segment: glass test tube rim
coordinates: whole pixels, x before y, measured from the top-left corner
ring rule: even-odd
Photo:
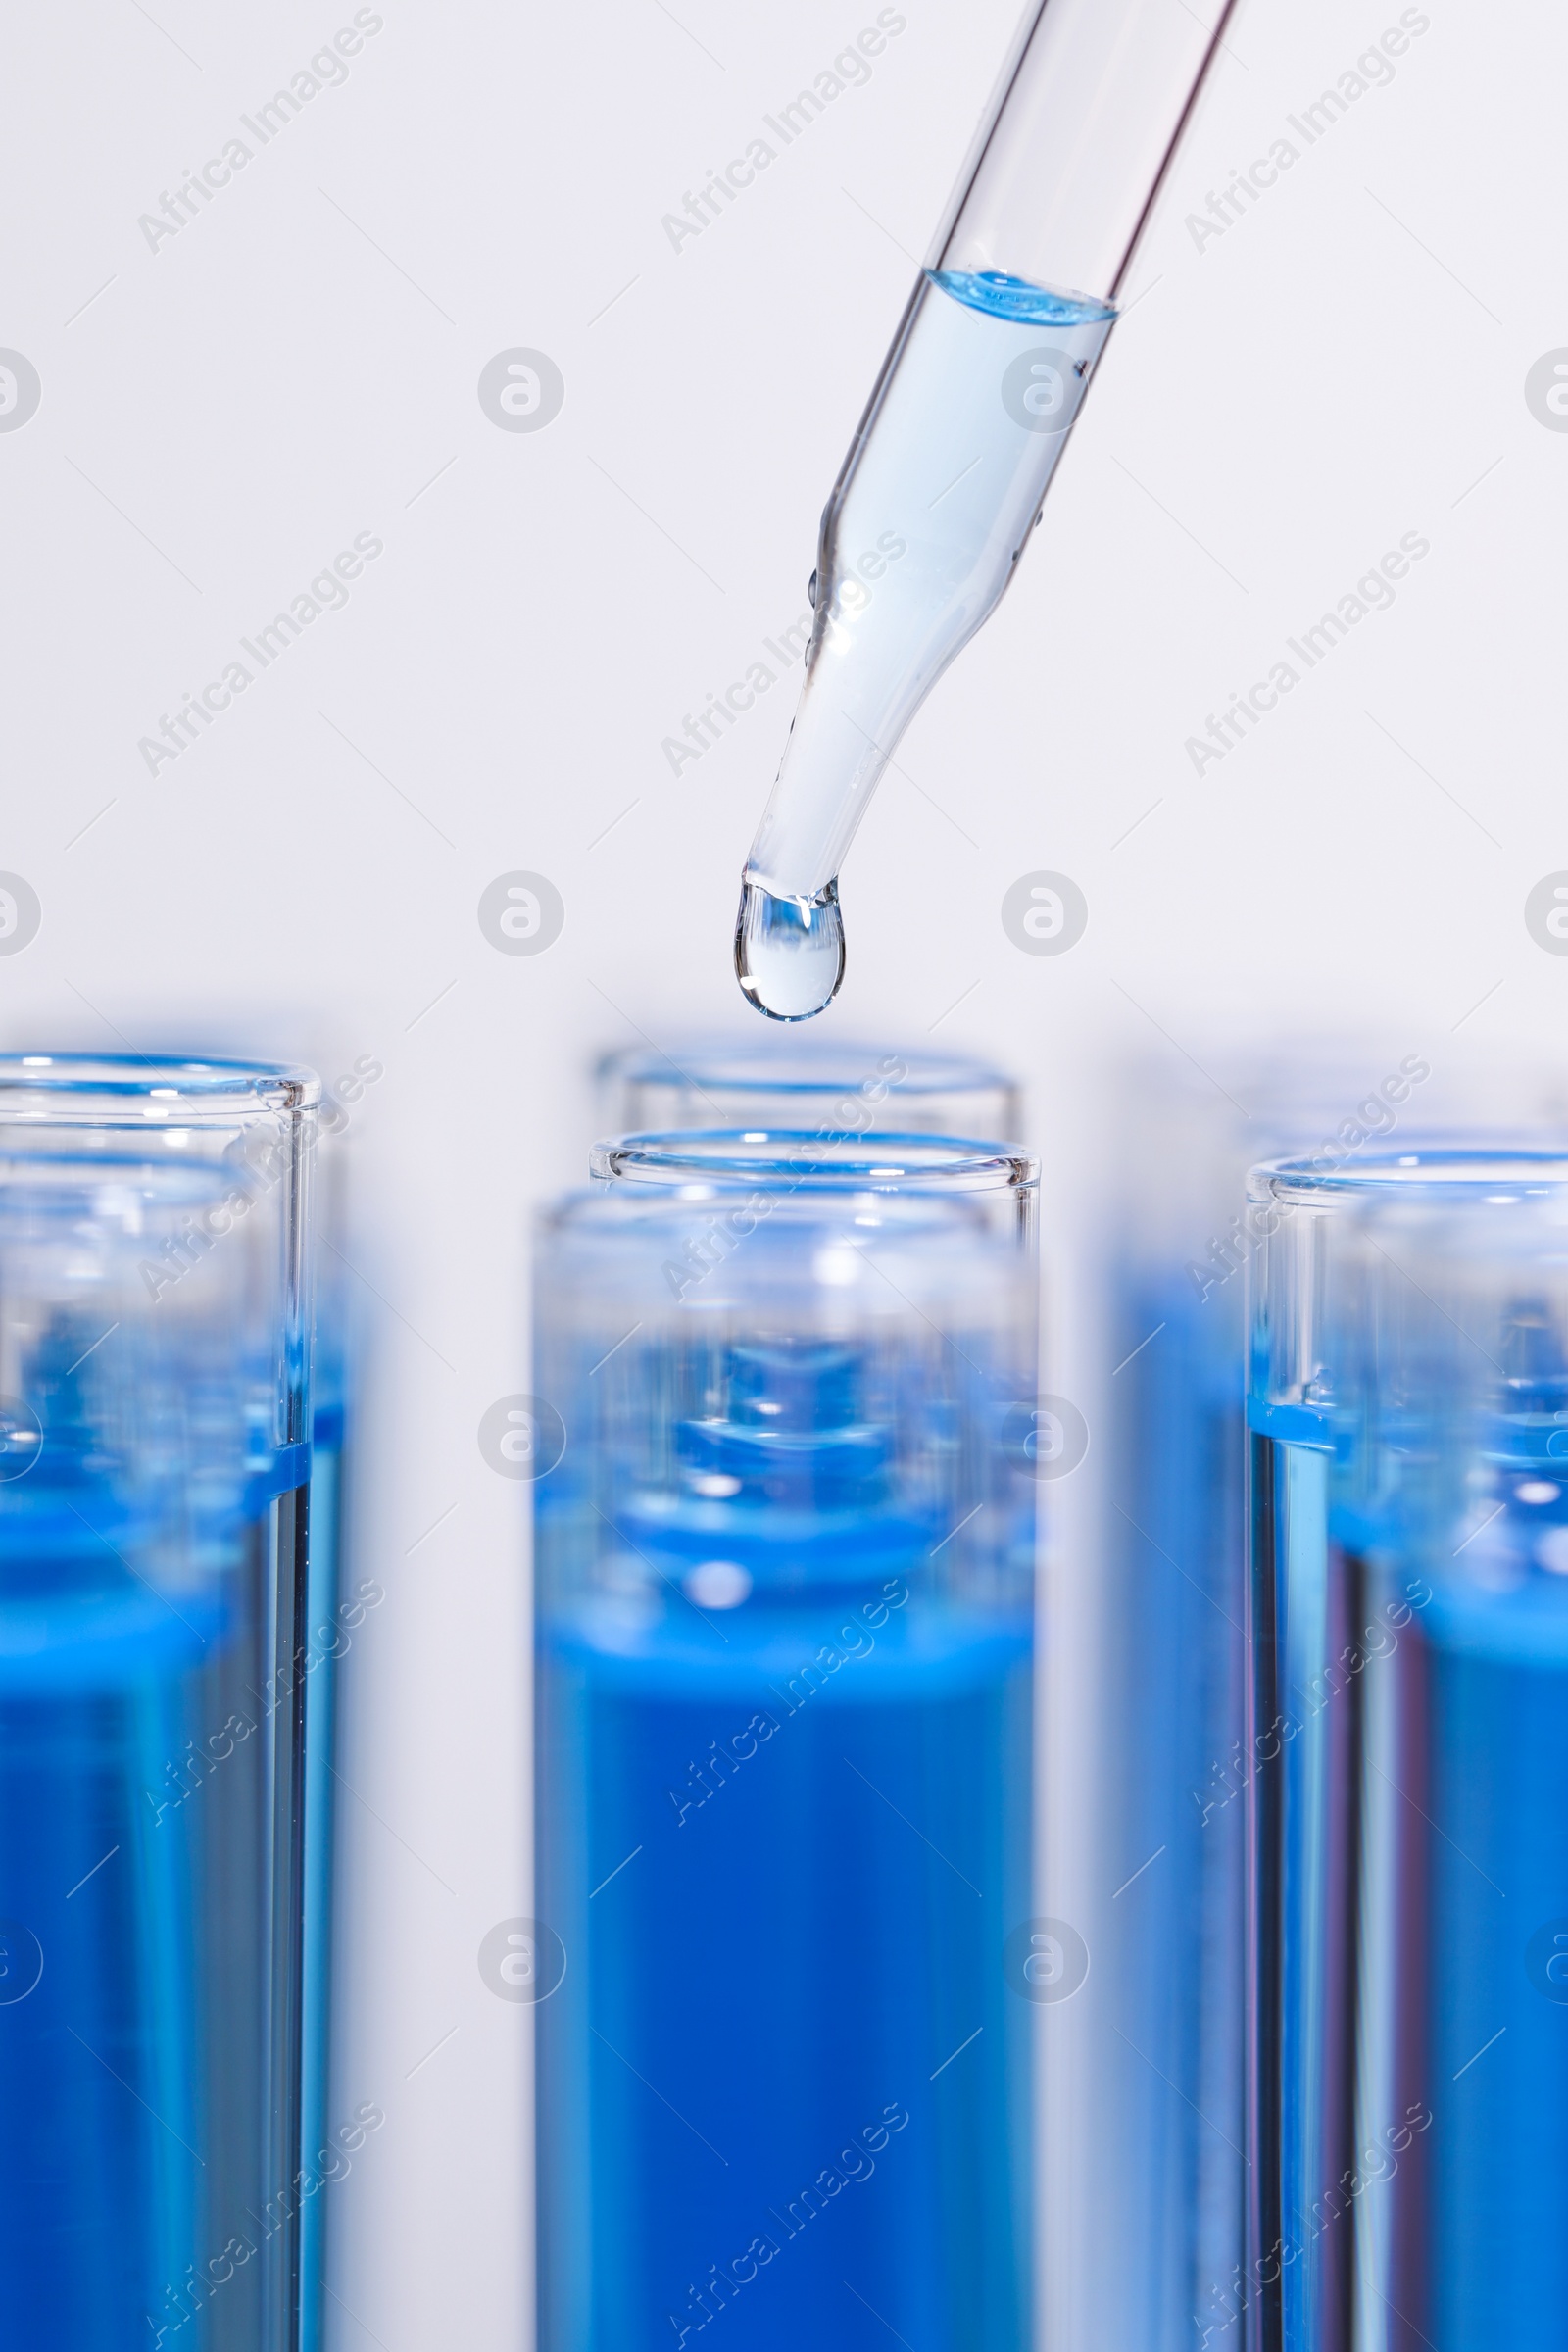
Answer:
[[[1568,1199],[1568,1148],[1500,1138],[1360,1154],[1354,1164],[1323,1169],[1313,1157],[1291,1155],[1265,1160],[1249,1171],[1248,1196],[1252,1203],[1293,1207],[1351,1200],[1512,1207],[1529,1200]]]
[[[809,1096],[841,1093],[882,1075],[878,1063],[895,1054],[906,1072],[896,1084],[899,1095],[944,1094],[983,1086],[1013,1093],[1018,1082],[999,1064],[979,1055],[916,1052],[803,1037],[772,1050],[742,1039],[694,1040],[680,1058],[650,1047],[616,1048],[601,1055],[594,1074],[602,1082],[615,1079],[702,1088],[724,1092]]]
[[[811,1131],[698,1129],[644,1132],[599,1140],[590,1152],[590,1172],[599,1185],[616,1182],[659,1187],[752,1187],[771,1179],[810,1193],[942,1195],[983,1192],[1039,1193],[1040,1163],[1036,1155],[985,1141],[889,1131],[867,1138],[822,1137]]]
[[[142,1132],[154,1121],[183,1126],[218,1127],[318,1108],[322,1099],[322,1084],[315,1072],[301,1065],[258,1059],[182,1057],[129,1052],[108,1054],[74,1053],[0,1055],[0,1128],[59,1124],[107,1136],[126,1125]]]
[[[216,1167],[237,1155],[249,1161],[251,1138],[260,1136],[268,1148],[252,1171],[263,1192],[288,1203],[288,1214],[276,1237],[281,1351],[273,1373],[276,1445],[308,1444],[311,1360],[314,1349],[314,1270],[307,1239],[308,1167],[318,1142],[318,1119],[324,1094],[318,1075],[303,1065],[255,1058],[126,1052],[14,1052],[0,1056],[0,1169],[22,1172],[49,1161],[108,1170],[122,1161],[129,1135],[175,1152],[200,1139],[192,1162]],[[291,1164],[281,1195],[274,1189]],[[146,1150],[141,1164],[159,1164]]]
[[[1259,1164],[1249,1175],[1248,1203],[1264,1221],[1253,1229],[1256,1248],[1248,1264],[1250,1395],[1261,1407],[1301,1402],[1336,1416],[1342,1407],[1324,1351],[1348,1305],[1337,1290],[1344,1279],[1381,1284],[1390,1273],[1401,1278],[1462,1336],[1501,1284],[1560,1287],[1568,1267],[1568,1151],[1514,1134],[1422,1145],[1366,1155],[1355,1168],[1320,1170],[1309,1157],[1288,1156]]]

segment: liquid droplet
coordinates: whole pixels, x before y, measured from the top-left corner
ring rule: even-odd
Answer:
[[[811,899],[775,896],[760,884],[746,878],[736,924],[734,964],[742,991],[766,1016],[786,1022],[807,1019],[821,1011],[837,993],[845,969],[845,940],[835,879]]]

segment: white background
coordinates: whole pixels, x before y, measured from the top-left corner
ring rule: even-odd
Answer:
[[[343,2347],[515,2346],[526,2332],[525,2011],[492,1998],[474,1965],[485,1930],[526,1907],[523,1490],[493,1477],[474,1444],[484,1407],[525,1383],[527,1209],[581,1171],[596,1050],[741,1021],[727,960],[738,870],[789,723],[790,681],[676,781],[660,745],[803,610],[817,515],[1012,26],[1009,0],[906,0],[906,30],[720,220],[674,252],[660,221],[876,17],[869,0],[750,11],[702,0],[541,11],[384,0],[382,30],[192,221],[152,250],[137,221],[353,18],[327,0],[228,13],[194,0],[93,0],[83,9],[12,12],[0,139],[9,249],[0,336],[40,371],[39,413],[0,443],[5,530],[0,862],[38,892],[42,930],[0,973],[6,1043],[260,1050],[338,1073],[368,1054],[385,1072],[353,1110],[352,1286],[367,1328],[355,1565],[388,1590],[349,1658],[337,2114],[374,2098],[389,2119],[334,2196],[333,2322]],[[1497,13],[1432,0],[1430,27],[1243,220],[1199,249],[1184,217],[1257,155],[1400,14],[1394,0],[1244,5],[1017,586],[914,724],[846,868],[850,975],[832,1020],[860,1034],[986,1048],[1025,1073],[1040,1139],[1071,1158],[1124,1045],[1201,1059],[1215,1030],[1367,1019],[1440,1062],[1450,1036],[1557,1049],[1568,969],[1526,934],[1525,893],[1568,858],[1560,750],[1567,442],[1526,409],[1526,371],[1568,338],[1560,213],[1568,24],[1542,0]],[[1408,531],[1432,552],[1242,747],[1196,777],[1184,742]],[[385,552],[179,759],[149,774],[137,743],[363,531]],[[1021,956],[998,920],[1005,887],[1033,867],[1066,869],[1089,897],[1088,936],[1059,960]],[[546,872],[565,900],[564,935],[534,959],[497,955],[474,918],[484,885],[518,866]],[[565,375],[565,407],[544,432],[501,432],[475,398],[480,368],[510,346],[544,349]]]

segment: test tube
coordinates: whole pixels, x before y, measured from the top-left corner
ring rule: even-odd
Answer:
[[[686,1134],[599,1147],[593,1185],[544,1217],[535,1274],[536,1912],[517,1965],[536,2001],[539,2330],[541,2352],[623,2352],[693,2345],[721,2317],[753,2352],[859,2346],[882,2325],[935,2352],[1020,2352],[1031,2336],[1031,2062],[1039,1991],[1070,1967],[1030,1899],[1036,1333],[1031,1161],[925,1137],[844,1141]]]
[[[1249,1310],[1252,1697],[1248,1763],[1254,1842],[1250,2244],[1242,2299],[1251,2352],[1465,2352],[1476,2344],[1545,2345],[1559,2340],[1568,2300],[1568,1890],[1562,1831],[1568,1805],[1568,1159],[1541,1150],[1408,1149],[1325,1173],[1308,1160],[1278,1161],[1253,1173],[1250,1215],[1257,1240]]]
[[[311,1305],[307,1192],[318,1082],[306,1071],[227,1064],[29,1054],[0,1060],[0,2331],[7,2343],[77,2352],[133,2344],[296,2352],[301,2319],[300,2207],[324,2180],[301,2141],[302,1928]]]
[[[1243,1959],[1245,1806],[1233,1761],[1243,1737],[1245,1557],[1241,1251],[1209,1257],[1209,1239],[1227,1244],[1250,1158],[1246,1117],[1216,1086],[1190,1086],[1139,1057],[1101,1089],[1110,1127],[1094,1149],[1095,1200],[1071,1266],[1083,1338],[1068,1385],[1094,1435],[1084,1465],[1062,1491],[1062,1564],[1053,1611],[1054,1647],[1063,1662],[1047,1704],[1043,1780],[1052,1799],[1053,1903],[1071,1917],[1094,1954],[1091,1983],[1067,2019],[1073,2037],[1047,2078],[1043,2213],[1049,2352],[1191,2352],[1243,2261]],[[1247,1092],[1217,1054],[1203,1059],[1244,1102]]]
[[[1164,0],[1043,0],[1028,9],[821,518],[805,682],[773,792],[745,867],[734,953],[740,987],[758,1008],[777,1020],[807,1019],[832,999],[845,968],[839,870],[883,767],[932,686],[999,602],[1032,528],[1122,301],[1135,249],[1232,9],[1222,0],[1211,29],[1193,9]]]
[[[646,1045],[607,1054],[597,1068],[604,1133],[710,1127],[818,1130],[850,1138],[876,1128],[1004,1141],[1022,1138],[1022,1114],[1017,1082],[988,1061],[972,1056],[817,1038],[808,1032],[760,1033],[768,1049],[727,1041],[691,1041],[665,1053]]]
[[[1047,2130],[1050,2225],[1099,2285],[1091,2300],[1074,2295],[1065,2260],[1059,2345],[1181,2352],[1196,2338],[1238,2346],[1237,2279],[1244,2258],[1244,2035],[1246,1576],[1244,1273],[1254,1243],[1244,1216],[1247,1168],[1263,1152],[1304,1152],[1331,1170],[1410,1125],[1478,1114],[1484,1073],[1391,1044],[1364,1039],[1270,1041],[1267,1053],[1216,1039],[1199,1047],[1204,1078],[1139,1057],[1112,1079],[1117,1107],[1088,1281],[1090,1313],[1103,1337],[1098,1391],[1080,1398],[1097,1434],[1086,1476],[1097,1505],[1098,1575],[1072,1601],[1094,1671],[1056,1712],[1049,1773],[1061,1792],[1079,1860],[1072,1897],[1095,1957],[1094,1996],[1076,2020],[1084,2038],[1076,2080],[1061,2069],[1050,2091],[1053,2124],[1092,2085],[1091,2121],[1073,2132]],[[1535,1099],[1540,1082],[1514,1065],[1497,1092],[1515,1104]],[[1138,2264],[1116,2264],[1114,2250],[1134,2241],[1146,2250]]]
[[[333,2129],[329,2111],[336,1813],[337,1657],[346,1649],[362,1597],[343,1589],[343,1556],[347,1507],[345,1450],[348,1438],[353,1339],[343,1245],[347,1212],[346,1114],[322,1090],[312,1216],[318,1240],[315,1345],[313,1348],[308,1558],[302,1895],[302,2147],[321,2151]],[[314,2193],[303,2203],[300,2222],[301,2322],[299,2352],[319,2352],[326,2338],[327,2196]]]

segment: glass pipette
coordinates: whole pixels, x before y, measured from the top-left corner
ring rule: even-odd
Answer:
[[[1135,249],[1236,1],[1220,0],[1212,30],[1178,0],[1038,0],[1025,17],[821,518],[806,679],[777,780],[745,867],[734,953],[741,988],[764,1014],[791,1021],[818,1013],[836,993],[845,967],[839,868],[885,763],[935,681],[997,605],[1028,537],[1116,315]]]

